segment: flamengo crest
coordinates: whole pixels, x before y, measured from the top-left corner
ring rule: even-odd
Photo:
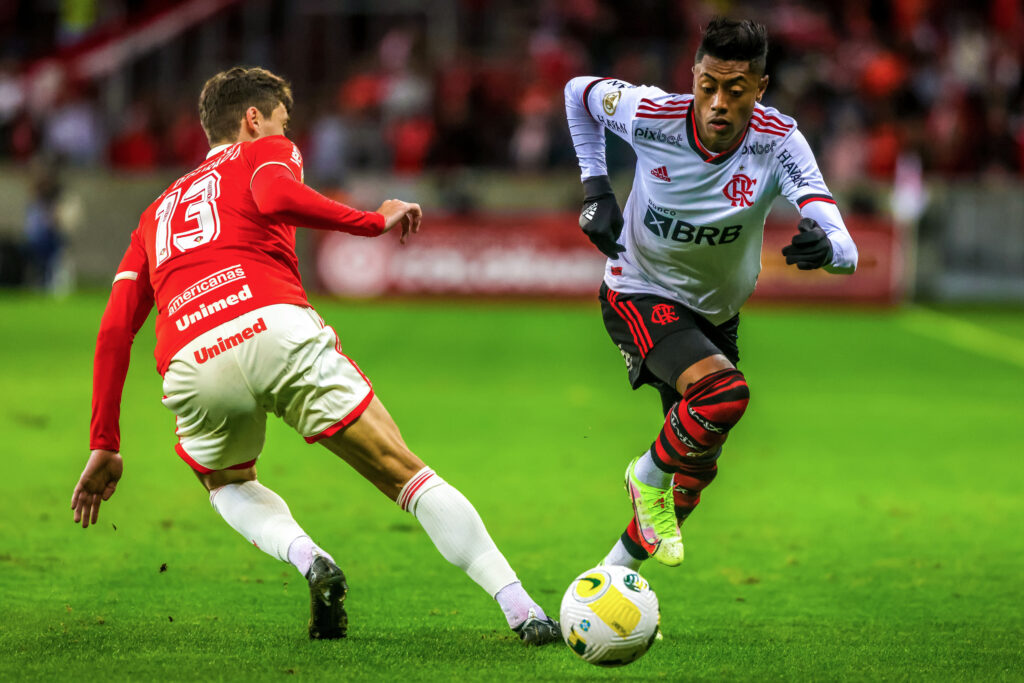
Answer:
[[[666,304],[657,304],[652,308],[651,321],[662,326],[679,320],[672,305]]]
[[[736,174],[732,178],[726,185],[723,190],[723,195],[731,201],[733,207],[748,207],[752,205],[753,187],[758,181],[743,174]]]

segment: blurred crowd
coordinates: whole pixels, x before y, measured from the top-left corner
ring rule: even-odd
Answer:
[[[285,71],[281,58],[266,64],[294,81],[297,104],[290,133],[302,144],[310,176],[341,184],[351,171],[377,170],[403,174],[477,167],[530,171],[576,166],[565,124],[562,88],[575,75],[606,75],[684,93],[691,91],[691,67],[701,25],[714,13],[754,18],[770,28],[769,85],[765,103],[794,116],[816,152],[829,183],[838,186],[866,179],[889,181],[907,166],[926,176],[1020,176],[1024,168],[1024,4],[1018,0],[871,0],[863,2],[724,2],[573,0],[453,0],[455,44],[437,45],[438,36],[402,2],[384,25],[352,20],[349,34],[334,37],[360,45],[355,58],[314,78]],[[101,83],[66,75],[48,101],[36,102],[24,86],[24,72],[49,52],[56,53],[103,25],[104,7],[115,5],[128,26],[134,14],[170,9],[174,2],[116,1],[0,3],[0,160],[27,160],[43,152],[72,164],[134,170],[195,165],[208,148],[194,112],[198,85],[172,99],[135,83],[126,105],[112,112]],[[619,145],[609,151],[613,167],[629,164],[629,153]],[[295,49],[282,34],[267,55]],[[288,12],[287,3],[264,0],[275,4],[275,13]],[[249,2],[222,11],[242,13]],[[206,75],[223,64],[200,66]],[[70,18],[60,8],[79,8]]]

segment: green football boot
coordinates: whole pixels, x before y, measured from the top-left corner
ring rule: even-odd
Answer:
[[[642,547],[655,559],[668,566],[678,566],[684,560],[684,550],[680,532],[675,514],[672,485],[663,489],[643,483],[635,475],[635,466],[639,458],[635,458],[626,469],[625,486],[631,500]]]

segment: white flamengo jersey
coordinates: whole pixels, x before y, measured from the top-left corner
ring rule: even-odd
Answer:
[[[637,86],[616,79],[581,77],[570,80],[565,89],[567,118],[584,179],[606,174],[604,127],[631,144],[637,158],[633,186],[623,212],[625,224],[619,242],[626,251],[606,263],[605,282],[611,289],[624,293],[653,294],[679,302],[718,325],[733,317],[753,292],[761,267],[760,255],[766,217],[775,198],[783,194],[804,217],[813,218],[826,232],[833,247],[833,259],[826,271],[849,274],[856,268],[857,251],[822,176],[808,144],[791,117],[757,103],[745,133],[732,149],[716,154],[706,150],[697,136],[692,108],[693,96],[667,93],[657,87]]]

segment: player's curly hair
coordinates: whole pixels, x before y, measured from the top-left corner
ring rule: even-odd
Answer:
[[[293,100],[290,85],[286,80],[263,68],[237,66],[212,76],[204,85],[199,98],[200,121],[211,145],[234,141],[246,111],[251,106],[255,106],[264,116],[269,117],[279,104],[283,104],[290,114],[293,104]]]
[[[702,38],[696,53],[695,61],[699,63],[705,54],[724,61],[749,61],[750,71],[761,75],[765,73],[768,48],[767,30],[765,26],[750,20],[735,20],[714,16],[703,31]]]

